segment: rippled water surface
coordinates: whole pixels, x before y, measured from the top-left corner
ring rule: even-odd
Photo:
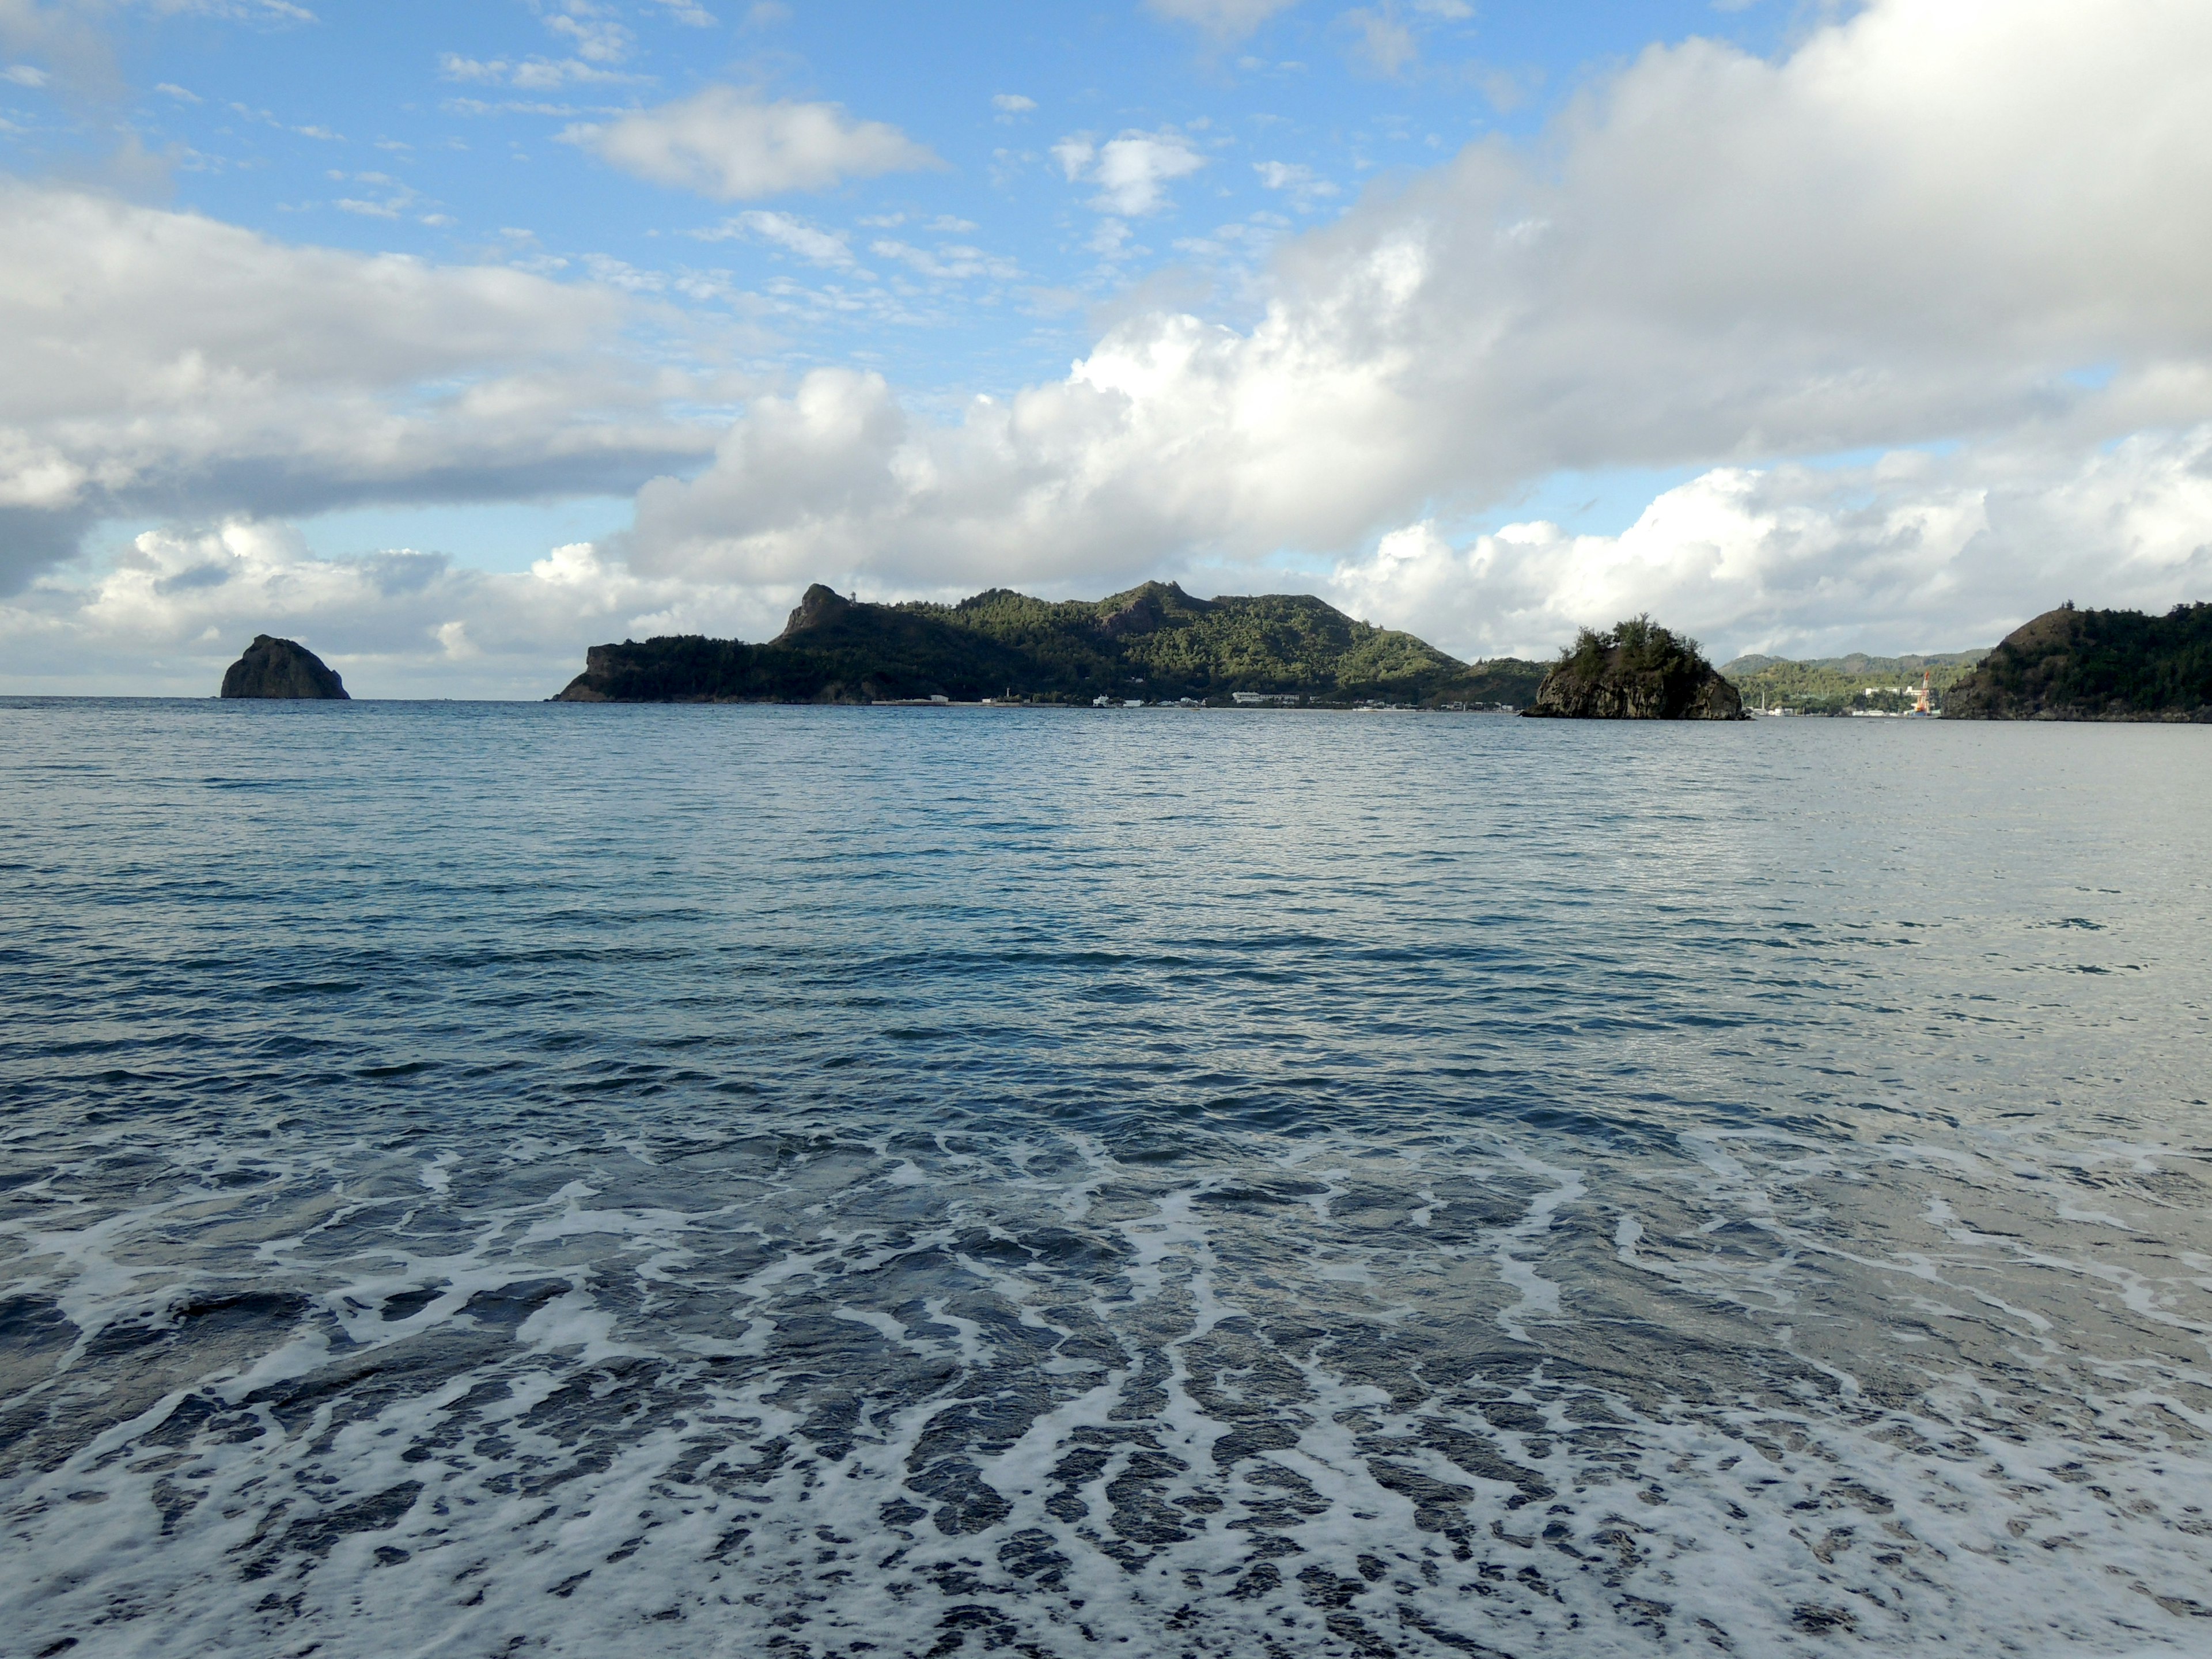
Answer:
[[[1659,729],[1443,716],[15,701],[0,722],[0,1650],[10,1655],[1232,1655],[2112,1654],[2212,1650],[2211,732],[1835,720]]]

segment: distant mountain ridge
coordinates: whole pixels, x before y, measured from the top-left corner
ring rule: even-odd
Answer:
[[[1721,672],[1732,678],[1784,668],[1831,673],[1852,680],[1919,673],[1923,671],[1955,670],[1964,673],[1988,654],[1988,647],[1950,653],[1907,653],[1893,657],[1878,657],[1858,652],[1827,659],[1793,659],[1758,653],[1743,654],[1722,665]]]
[[[1856,653],[1838,657],[1813,659],[1792,659],[1757,653],[1738,656],[1719,671],[1735,683],[1751,706],[1786,707],[1810,713],[1843,713],[1856,708],[1892,712],[1910,708],[1925,672],[1930,689],[1940,697],[1989,653],[1986,648],[1948,653],[1910,653],[1888,658]]]
[[[923,602],[884,605],[850,599],[818,583],[809,588],[778,638],[759,645],[691,635],[594,646],[559,700],[632,702],[722,701],[869,702],[943,696],[962,702],[996,696],[1055,702],[1225,698],[1237,692],[1293,696],[1316,702],[1504,702],[1518,706],[1533,699],[1546,665],[1508,658],[1468,665],[1405,632],[1374,628],[1308,594],[1193,598],[1174,583],[1149,582],[1101,600],[1048,601],[994,588],[950,605]]]

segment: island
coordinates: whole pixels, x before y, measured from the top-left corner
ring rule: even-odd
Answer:
[[[1012,702],[1069,704],[1186,702],[1283,706],[1522,707],[1535,696],[1544,666],[1513,658],[1462,663],[1407,633],[1370,626],[1310,595],[1191,597],[1173,582],[1151,581],[1101,600],[1048,601],[996,588],[953,604],[866,602],[811,585],[778,637],[760,645],[689,635],[590,647],[584,668],[556,700],[582,702],[755,702],[867,703]]]
[[[1575,719],[1737,720],[1746,718],[1739,690],[1705,660],[1697,642],[1657,624],[1646,614],[1622,622],[1604,632],[1584,628],[1546,674],[1533,704],[1522,711],[1524,716]]]
[[[2212,722],[2212,604],[2181,604],[2160,617],[2131,611],[2079,610],[2069,602],[2031,620],[2006,637],[1951,689],[1942,710],[1947,718],[2012,720]]]
[[[295,641],[264,635],[257,635],[240,657],[225,673],[220,693],[222,698],[304,700],[350,700],[340,677],[312,652]]]

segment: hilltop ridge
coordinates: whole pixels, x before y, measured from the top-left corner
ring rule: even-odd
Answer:
[[[2212,721],[2212,604],[2178,605],[2163,616],[2126,611],[2079,610],[2069,603],[2037,617],[2008,635],[1950,692],[1944,711],[1948,717],[1990,720]]]
[[[958,702],[1002,697],[1042,702],[1224,699],[1241,692],[1322,702],[1524,703],[1533,699],[1545,667],[1509,658],[1468,665],[1403,631],[1376,628],[1307,594],[1194,598],[1174,582],[1149,581],[1099,600],[1049,601],[997,587],[950,605],[918,601],[889,605],[857,600],[817,583],[809,587],[777,637],[760,645],[689,635],[590,647],[585,670],[558,695],[565,701],[753,701],[870,702],[944,696]]]

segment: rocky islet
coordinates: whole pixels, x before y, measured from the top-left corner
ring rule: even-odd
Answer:
[[[340,677],[312,652],[296,641],[264,635],[257,635],[239,659],[227,670],[219,695],[224,699],[350,700]]]

